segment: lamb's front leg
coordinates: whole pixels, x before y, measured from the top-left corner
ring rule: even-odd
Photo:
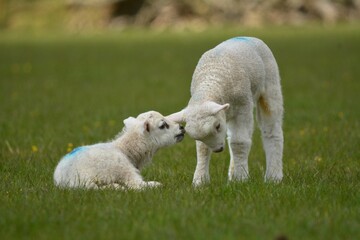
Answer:
[[[199,186],[206,183],[210,182],[209,168],[209,164],[211,155],[211,149],[207,147],[204,143],[200,141],[196,141],[197,159],[197,163],[196,168],[193,179],[193,185],[195,186]]]
[[[147,188],[152,188],[161,187],[162,185],[161,183],[154,181],[150,181],[136,180],[138,181],[133,181],[127,184],[128,187],[135,190],[143,190]]]
[[[162,184],[158,182],[154,181],[149,181],[147,182],[143,180],[139,170],[137,169],[132,165],[127,163],[126,168],[120,170],[118,171],[122,173],[122,177],[126,187],[135,190],[142,190],[146,188],[152,188],[161,186]]]
[[[253,116],[251,111],[246,112],[242,112],[237,118],[233,120],[228,122],[228,129],[227,133],[228,137],[228,143],[230,151],[230,163],[228,175],[229,181],[243,181],[247,180],[249,176],[248,165],[248,158],[251,146],[252,140],[251,141],[253,130]],[[251,106],[248,108],[251,109]]]

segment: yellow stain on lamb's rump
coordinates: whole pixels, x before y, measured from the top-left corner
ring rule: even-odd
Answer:
[[[268,104],[265,100],[263,96],[260,96],[258,102],[259,100],[259,104],[262,109],[266,115],[271,115],[270,109]]]

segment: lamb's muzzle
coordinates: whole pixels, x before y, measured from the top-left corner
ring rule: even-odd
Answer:
[[[180,131],[180,133],[176,135],[175,134],[176,142],[181,142],[184,138],[185,132],[186,132],[183,126],[180,125],[179,127]]]

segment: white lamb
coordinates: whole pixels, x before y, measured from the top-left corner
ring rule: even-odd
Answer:
[[[228,174],[229,180],[245,180],[249,177],[248,168],[248,157],[252,142],[253,124],[253,108],[256,104],[258,124],[261,130],[263,144],[266,156],[266,166],[265,181],[281,181],[283,177],[282,167],[283,141],[282,121],[283,117],[283,102],[278,67],[275,59],[271,51],[264,42],[259,39],[250,37],[235,37],[224,42],[203,54],[194,72],[191,87],[191,98],[186,108],[167,117],[177,122],[186,122],[185,129],[189,136],[196,140],[197,150],[197,164],[193,180],[195,186],[205,183],[210,180],[209,167],[211,152],[221,152],[224,148],[226,134],[231,156]]]
[[[136,119],[132,117],[127,118],[124,122],[125,127],[115,140],[110,142],[80,147],[75,149],[71,152],[63,157],[55,169],[54,176],[55,186],[72,188],[80,187],[96,189],[103,188],[121,188],[142,189],[146,187],[155,187],[161,184],[155,181],[145,182],[140,175],[140,171],[143,166],[151,161],[156,151],[160,148],[175,144],[183,139],[185,131],[182,126],[164,117],[159,112],[151,111],[139,115]]]

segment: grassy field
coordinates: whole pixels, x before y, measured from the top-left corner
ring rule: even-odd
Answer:
[[[48,35],[32,36],[0,33],[0,239],[281,239],[360,239],[360,96],[360,27],[343,26],[330,28],[276,28],[264,30],[213,30],[202,33],[156,33],[137,31],[86,36]],[[152,164],[143,171],[144,179],[163,182],[163,188],[139,192],[64,190],[54,187],[52,177],[54,169],[61,156],[76,146],[104,141],[112,138],[123,128],[122,119],[152,109],[167,114],[179,110],[187,104],[192,73],[201,54],[225,39],[239,35],[252,35],[262,38],[272,49],[280,67],[285,105],[284,132],[285,136],[284,167],[285,179],[278,185],[263,183],[265,159],[258,130],[255,131],[249,162],[251,178],[247,183],[227,183],[229,152],[213,155],[211,165],[212,184],[199,189],[193,189],[191,183],[196,161],[194,141],[187,137],[181,144],[159,151]]]

